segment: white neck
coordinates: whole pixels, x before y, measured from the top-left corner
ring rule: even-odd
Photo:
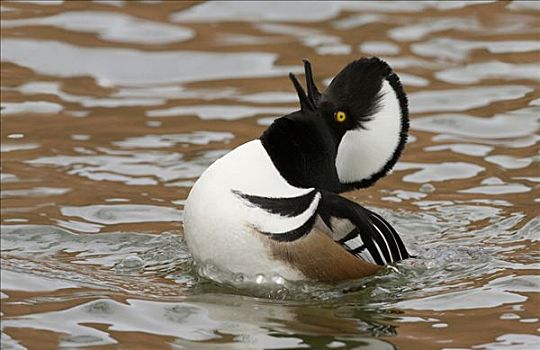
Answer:
[[[352,130],[346,132],[339,145],[336,161],[336,168],[341,183],[351,183],[360,181],[367,178],[381,170],[392,157],[400,142],[401,122],[401,113],[399,101],[394,90],[388,81],[384,80],[379,94],[382,94],[379,111],[372,116],[370,121],[364,123],[364,129],[359,128]]]

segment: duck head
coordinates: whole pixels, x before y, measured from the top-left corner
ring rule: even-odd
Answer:
[[[387,174],[397,161],[406,143],[409,124],[407,98],[399,79],[386,62],[376,58],[362,58],[347,65],[342,71],[338,73],[324,92],[319,92],[314,82],[310,62],[304,59],[307,95],[293,73],[289,75],[299,96],[301,109],[278,119],[261,135],[261,141],[281,174],[290,184],[300,187],[314,187],[335,192],[342,192],[370,186]]]

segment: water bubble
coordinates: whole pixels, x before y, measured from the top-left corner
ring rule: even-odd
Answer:
[[[278,275],[277,276],[273,276],[272,278],[272,282],[279,285],[283,285],[285,283],[285,279],[282,277]]]
[[[144,262],[140,257],[136,256],[129,256],[125,258],[124,258],[122,262],[123,266],[129,268],[138,268],[143,266]]]
[[[123,273],[136,272],[142,269],[144,265],[144,260],[140,257],[135,255],[131,255],[124,258],[116,265],[115,266],[115,271],[118,273]]]
[[[429,183],[424,183],[426,184],[421,185],[419,189],[420,192],[425,193],[432,193],[436,190],[435,186]]]
[[[255,278],[255,282],[258,284],[262,284],[266,282],[266,279],[264,275],[260,274],[258,274]]]
[[[245,281],[245,276],[242,274],[238,273],[234,275],[234,279],[233,279],[235,283],[241,283]]]

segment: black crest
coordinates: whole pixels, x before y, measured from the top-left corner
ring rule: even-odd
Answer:
[[[305,78],[307,93],[293,73],[288,74],[300,100],[300,110],[278,119],[261,135],[261,141],[281,175],[292,185],[298,187],[313,187],[337,193],[370,186],[389,171],[398,159],[405,145],[409,125],[407,99],[399,80],[387,63],[377,58],[361,58],[349,64],[337,74],[325,91],[321,93],[316,86],[310,62],[306,58],[304,62]],[[344,134],[349,130],[363,126],[379,109],[381,85],[385,80],[389,82],[398,97],[401,110],[401,132],[399,145],[385,167],[368,178],[357,182],[344,184],[339,181],[335,164],[338,147]],[[338,125],[333,118],[337,110],[347,114],[347,122]]]

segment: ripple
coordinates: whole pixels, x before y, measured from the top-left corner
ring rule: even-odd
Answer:
[[[4,6],[0,6],[0,13],[13,12],[17,11],[13,8],[8,7]],[[3,333],[2,334],[3,336]]]
[[[424,298],[407,300],[396,304],[397,307],[408,309],[441,311],[452,310],[462,310],[469,309],[490,308],[497,307],[505,304],[523,302],[527,300],[527,297],[518,294],[501,291],[493,290],[489,288],[478,288],[465,291],[448,293]]]
[[[477,139],[504,139],[519,138],[532,135],[537,131],[540,126],[535,115],[525,115],[521,113],[508,113],[494,116],[490,118],[483,118],[460,114],[446,114],[423,117],[418,117],[411,120],[411,129],[425,131],[435,133],[443,133]]]
[[[149,98],[156,99],[162,98],[169,99],[196,99],[209,100],[227,98],[235,95],[236,91],[235,89],[227,87],[223,88],[187,88],[182,86],[174,85],[144,86],[122,87],[115,93],[111,96],[118,98],[141,99]]]
[[[540,11],[540,4],[534,1],[522,0],[514,0],[505,7],[512,10],[520,10],[529,11],[531,10]]]
[[[528,192],[533,189],[522,184],[516,183],[507,183],[509,184],[489,185],[474,187],[457,191],[460,193],[472,193],[479,194],[496,195],[516,193],[523,193]]]
[[[21,39],[2,39],[1,59],[27,67],[39,73],[64,77],[89,75],[95,78],[101,85],[108,86],[114,85],[137,86],[149,84],[186,82],[232,78],[244,78],[265,77],[286,75],[289,71],[289,67],[274,67],[278,54],[245,52],[237,53],[219,53],[192,51],[148,52],[130,49],[102,48],[92,48],[80,47],[56,41]],[[34,52],[33,56],[27,53]]]
[[[484,171],[485,168],[474,164],[462,162],[445,162],[437,164],[427,163],[418,163],[398,162],[393,170],[398,171],[413,169],[421,169],[421,170],[409,175],[403,176],[403,181],[415,183],[437,182],[450,180],[470,178],[475,176]]]
[[[40,147],[40,145],[35,143],[4,143],[0,144],[0,152],[4,153],[5,152],[10,152],[24,150],[30,150],[35,149]]]
[[[509,276],[501,277],[488,282],[487,287],[499,290],[515,292],[529,292],[536,293],[540,292],[540,276],[536,275],[511,275]]]
[[[293,40],[286,38],[279,38],[268,36],[268,37],[249,35],[244,34],[226,33],[221,33],[216,35],[216,45],[222,46],[235,45],[251,45],[272,44],[276,44],[288,42]]]
[[[178,342],[193,346],[195,342],[206,341],[220,338],[224,335],[230,335],[230,345],[266,348],[295,348],[302,343],[301,339],[294,336],[275,336],[263,325],[272,324],[265,320],[271,317],[279,319],[285,322],[293,317],[282,311],[279,306],[259,305],[252,301],[239,299],[231,305],[223,303],[223,298],[209,298],[207,302],[171,302],[128,299],[123,303],[110,299],[98,299],[71,307],[61,311],[53,311],[11,318],[5,322],[5,327],[36,328],[69,335],[69,341],[83,341],[83,346],[114,344],[118,342],[106,332],[86,324],[108,324],[108,330],[119,332],[137,332],[148,333],[176,338]],[[257,312],[253,313],[253,307],[257,307]],[[249,333],[249,337],[242,336]],[[91,340],[91,344],[86,343]]]
[[[9,89],[11,90],[18,91],[26,95],[49,94],[57,96],[66,102],[77,103],[85,107],[114,107],[137,106],[150,106],[163,104],[169,99],[196,99],[210,100],[218,98],[224,98],[232,96],[235,91],[227,88],[218,90],[214,89],[189,89],[179,86],[154,86],[132,87],[120,87],[107,98],[100,98],[89,96],[83,96],[70,94],[61,90],[60,82],[51,82],[35,81],[23,84],[16,88]],[[77,117],[74,112],[69,112]]]
[[[39,5],[49,5],[56,6],[63,5],[64,1],[65,0],[50,0],[46,1],[38,0],[21,0],[18,2],[25,3],[29,3]]]
[[[352,47],[346,44],[331,44],[329,45],[323,45],[316,47],[316,53],[320,55],[346,55],[350,54],[352,51]]]
[[[516,157],[507,155],[494,155],[485,158],[486,161],[493,163],[503,168],[508,169],[516,169],[527,168],[536,159],[532,157],[528,157],[520,158]]]
[[[2,290],[10,291],[11,290],[33,292],[54,291],[67,288],[79,288],[78,284],[68,281],[36,275],[19,271],[13,271],[2,269],[0,271],[2,283]]]
[[[540,343],[540,337],[536,335],[520,334],[503,334],[495,339],[495,342],[479,344],[473,348],[482,348],[488,350],[524,350],[533,349],[537,348]]]
[[[48,17],[36,17],[27,19],[7,20],[2,20],[2,28],[11,28],[25,26],[51,26],[73,31],[87,33],[96,33],[102,39],[114,42],[139,43],[155,45],[166,44],[185,41],[195,37],[195,33],[192,29],[142,19],[119,13],[90,11],[72,11],[68,12],[64,12]]]
[[[441,59],[461,61],[468,57],[469,53],[473,50],[484,49],[493,54],[514,53],[532,52],[540,50],[540,42],[536,41],[520,41],[516,40],[510,41],[470,41],[458,39],[444,38],[436,38],[425,42],[412,44],[410,49],[416,54],[421,56],[441,58]]]
[[[426,60],[411,56],[399,55],[401,56],[390,56],[380,57],[383,59],[394,69],[409,68],[435,69],[439,68],[440,63],[436,62],[432,60]]]
[[[161,222],[182,221],[183,212],[173,208],[167,207],[148,205],[124,204],[126,205],[93,205],[78,207],[61,207],[61,214],[68,216],[74,216],[79,217],[91,222],[108,225],[126,223]]]
[[[119,98],[115,97],[121,93],[119,92],[114,93],[112,97],[104,98],[99,98],[69,94],[61,90],[60,82],[47,82],[35,81],[23,84],[14,90],[17,90],[26,95],[45,94],[49,94],[57,96],[64,101],[72,103],[77,103],[85,107],[110,107],[133,106],[139,106],[158,105],[163,103],[166,101],[164,97],[158,98],[145,96],[141,96],[138,98]]]
[[[428,86],[429,84],[429,80],[416,75],[405,73],[399,73],[399,76],[400,80],[404,86]],[[332,78],[328,78],[323,81],[323,84],[328,87],[333,79],[333,76]],[[410,135],[410,140],[412,140],[414,136]],[[391,63],[389,65],[393,66]]]
[[[450,30],[450,29],[464,31],[480,30],[480,26],[476,18],[470,17],[446,17],[439,19],[435,18],[421,22],[417,24],[403,26],[394,28],[388,31],[388,34],[392,39],[400,41],[414,41],[422,39],[429,34],[441,31]]]
[[[258,103],[298,103],[298,98],[297,94],[293,93],[284,92],[276,91],[269,91],[267,92],[263,92],[251,94],[244,95],[235,97],[235,99],[243,102]]]
[[[475,87],[447,90],[422,91],[409,94],[409,100],[411,113],[415,113],[447,111],[465,111],[471,109],[489,105],[494,102],[517,99],[523,97],[534,90],[530,87],[515,85],[504,85],[496,87]]]
[[[3,172],[1,173],[0,174],[0,183],[4,184],[5,183],[9,183],[18,182],[19,180],[17,176],[13,174]]]
[[[343,8],[349,10],[353,10],[365,12],[406,12],[418,12],[429,9],[443,10],[447,10],[463,8],[469,6],[494,2],[496,0],[480,0],[472,2],[468,1],[461,1],[426,1],[404,2],[371,1],[349,1],[351,2],[343,1]]]
[[[512,177],[513,179],[520,180],[525,180],[530,182],[534,182],[536,183],[540,182],[540,177],[528,176],[523,176],[525,177],[519,176],[515,176],[517,177]]]
[[[360,50],[365,53],[379,55],[384,54],[392,55],[396,55],[401,52],[399,46],[390,42],[380,41],[364,41],[359,47]]]
[[[522,148],[529,147],[534,145],[540,140],[540,136],[536,135],[531,135],[522,137],[503,139],[505,138],[498,139],[478,138],[472,137],[474,136],[467,137],[456,135],[442,134],[438,134],[431,139],[436,142],[447,142],[451,141],[468,142],[477,142],[482,144],[512,148]]]
[[[15,102],[1,102],[1,111],[2,115],[19,114],[31,114],[35,113],[40,114],[57,114],[63,110],[63,106],[59,104],[51,102],[41,101],[26,101],[21,103]]]
[[[232,120],[256,116],[261,114],[274,115],[281,115],[289,113],[293,111],[293,108],[263,107],[257,107],[241,105],[193,105],[189,106],[181,106],[157,110],[153,110],[146,112],[146,115],[150,117],[161,117],[180,116],[184,115],[191,116],[196,116],[204,120],[221,119],[228,120]]]
[[[404,86],[415,86],[424,87],[429,85],[429,80],[415,75],[405,73],[401,73],[400,72],[399,77],[401,81]]]
[[[488,61],[490,62],[475,63],[467,65],[463,67],[447,69],[434,74],[440,80],[451,83],[458,84],[470,84],[477,83],[486,79],[500,79],[515,80],[522,79],[540,81],[540,74],[538,71],[538,65],[534,64],[524,64],[526,63],[515,64],[497,61]]]
[[[229,132],[194,131],[186,134],[175,134],[153,135],[147,135],[139,137],[134,137],[128,138],[122,141],[113,142],[114,145],[123,148],[163,148],[172,147],[179,144],[207,145],[212,142],[226,142],[234,138],[233,134]]]
[[[38,187],[34,188],[27,189],[9,190],[4,190],[0,191],[0,198],[15,198],[34,197],[38,197],[59,196],[68,193],[73,189],[65,188]]]
[[[382,15],[376,14],[362,14],[358,15],[354,15],[342,19],[334,20],[333,25],[336,29],[343,30],[348,30],[366,25],[373,23],[381,22],[388,19],[387,17]]]
[[[348,44],[343,44],[341,38],[337,36],[329,35],[321,31],[296,25],[269,23],[259,23],[255,25],[255,27],[265,33],[286,35],[294,37],[308,47],[315,48],[316,52],[321,55],[330,54],[346,54],[351,52],[352,48]],[[297,72],[302,74],[301,70]]]
[[[540,232],[540,216],[536,216],[526,223],[523,227],[519,229],[516,235],[516,239],[527,240],[534,241],[532,242],[540,241],[540,235],[538,235],[538,232]]]
[[[267,21],[290,22],[317,22],[334,18],[340,13],[340,4],[329,2],[320,2],[312,4],[300,1],[294,1],[270,3],[264,2],[218,2],[206,2],[172,14],[170,18],[175,22],[197,22],[199,23],[239,21],[258,22]]]
[[[144,267],[157,273],[159,267],[165,267],[166,272],[170,271],[171,263],[177,266],[186,263],[190,263],[189,255],[187,248],[179,235],[170,233],[154,234],[132,233],[117,232],[113,233],[94,233],[90,234],[78,233],[54,226],[36,225],[1,225],[2,232],[1,239],[3,257],[16,258],[53,256],[60,252],[73,253],[73,263],[97,265],[109,268],[113,268],[126,258],[133,256],[139,256],[144,262]],[[55,265],[57,271],[47,271],[54,277],[68,267]],[[30,266],[27,268],[30,272],[39,270]],[[26,267],[22,265],[17,267],[22,269]],[[106,279],[110,276],[102,276]],[[72,270],[68,268],[65,272]]]
[[[157,184],[158,180],[164,182],[176,180],[194,178],[198,176],[213,162],[225,154],[229,150],[214,150],[197,154],[188,161],[183,159],[183,154],[161,152],[113,151],[102,149],[110,155],[91,155],[69,156],[62,155],[47,157],[42,157],[28,161],[26,163],[37,166],[55,166],[69,169],[67,174],[85,177],[97,181],[116,181],[131,185],[150,185]]]
[[[419,192],[409,191],[400,190],[396,190],[391,192],[391,196],[382,197],[383,200],[385,200],[398,203],[403,201],[404,200],[418,200],[423,198],[427,196],[427,194]]]
[[[494,148],[490,146],[481,145],[473,144],[449,144],[445,145],[438,145],[430,146],[423,149],[428,152],[438,151],[449,150],[455,153],[473,156],[483,157],[490,153]]]
[[[505,79],[509,80],[516,79],[540,80],[540,75],[538,72],[538,66],[535,64],[527,64],[525,63],[515,64],[497,61],[489,61],[491,62],[474,63],[463,67],[447,69],[446,70],[435,73],[437,79],[456,84],[470,84],[477,83],[486,79]]]
[[[75,220],[56,220],[56,223],[59,227],[67,229],[71,231],[77,232],[88,233],[96,233],[100,232],[104,225],[94,224],[86,222],[83,222]]]

